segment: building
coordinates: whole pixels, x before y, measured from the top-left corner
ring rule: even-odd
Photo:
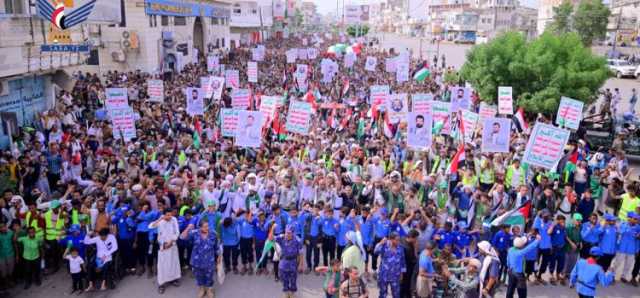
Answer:
[[[607,43],[611,45],[615,35],[618,45],[635,45],[640,46],[640,0],[613,0],[610,4],[611,14],[607,28]]]
[[[554,14],[553,9],[561,4],[567,0],[542,0],[539,4],[538,10],[537,31],[538,35],[542,34],[550,23],[552,23]],[[580,1],[576,0],[570,0],[575,4]]]
[[[93,71],[104,72],[111,70],[125,71],[138,69],[146,72],[155,73],[181,70],[184,65],[193,61],[197,56],[213,52],[219,49],[227,49],[232,45],[229,28],[231,12],[230,7],[231,1],[211,0],[190,1],[155,0],[123,1],[123,15],[122,20],[119,24],[110,26],[98,25],[91,25],[91,38],[96,46],[99,54],[99,63]]]
[[[73,84],[72,73],[93,60],[89,52],[90,46],[90,23],[99,22],[104,24],[120,22],[120,2],[99,0],[94,7],[89,7],[91,12],[87,20],[63,31],[52,25],[50,21],[38,16],[39,8],[29,5],[29,0],[6,0],[0,2],[0,73],[0,120],[2,124],[0,131],[0,147],[8,147],[10,140],[10,133],[16,133],[18,127],[30,125],[36,122],[39,113],[54,106],[56,95],[62,89],[70,89]],[[84,5],[85,1],[65,0],[63,3],[69,11]]]
[[[273,14],[272,1],[268,0],[260,0],[258,1],[232,1],[230,25],[231,39],[231,48],[235,47],[258,43],[270,36],[271,30],[273,23]]]

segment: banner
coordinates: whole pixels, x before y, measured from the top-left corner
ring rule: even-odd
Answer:
[[[562,127],[577,130],[579,126],[582,119],[584,103],[580,101],[562,96],[556,118],[556,124]]]
[[[396,66],[396,81],[400,83],[405,82],[409,80],[409,64],[407,63],[397,63]]]
[[[466,143],[470,143],[473,141],[473,137],[476,127],[477,123],[479,119],[479,114],[472,112],[468,110],[462,110],[461,112],[464,128],[465,136],[464,134],[464,139]]]
[[[313,110],[311,104],[306,102],[298,101],[291,101],[287,118],[286,127],[287,131],[304,135],[306,135],[309,133],[311,114],[312,116]]]
[[[287,51],[286,52],[286,62],[289,63],[295,63],[297,58],[297,50],[295,49],[291,49]]]
[[[418,93],[411,96],[412,103],[412,107],[411,111],[414,112],[425,115],[432,115],[432,106],[433,94],[429,93],[423,94],[425,93]]]
[[[495,117],[497,113],[497,109],[496,107],[492,105],[488,105],[487,103],[483,102],[481,102],[479,108],[479,117],[480,123],[484,123],[484,119]]]
[[[357,58],[356,54],[352,52],[345,54],[344,59],[344,64],[346,68],[352,68]]]
[[[374,85],[370,87],[370,95],[371,105],[384,105],[386,102],[390,92],[390,89],[389,85]]]
[[[434,126],[442,125],[441,134],[450,134],[450,124],[449,117],[450,113],[451,103],[447,102],[437,101],[432,101],[432,111],[433,115],[432,115]]]
[[[509,151],[511,128],[511,120],[507,118],[496,118],[493,117],[484,119],[482,133],[482,138],[481,151],[484,153],[498,152],[503,153],[508,153]]]
[[[368,56],[365,63],[365,70],[370,71],[376,71],[377,65],[377,58],[373,56]]]
[[[298,48],[297,51],[297,58],[300,60],[307,60],[308,53],[306,48]]]
[[[506,87],[500,86],[502,87],[498,87],[498,108],[499,114],[506,115],[512,115],[513,113],[513,94],[512,87]]]
[[[240,71],[232,69],[229,69],[225,70],[225,84],[229,87],[235,88],[239,88],[240,85],[239,72]]]
[[[405,93],[398,94],[391,94],[388,98],[387,103],[386,110],[389,114],[389,118],[390,122],[394,124],[406,119],[407,109],[408,111],[407,94]]]
[[[118,138],[122,135],[125,141],[127,142],[136,137],[135,114],[132,108],[128,107],[118,108],[109,111],[109,115],[111,119],[113,131],[114,138]]]
[[[210,72],[218,72],[220,68],[219,57],[217,56],[207,56],[207,70]]]
[[[251,91],[248,89],[233,89],[231,93],[232,104],[232,108],[234,109],[245,110],[250,107],[250,101]]]
[[[531,165],[541,167],[553,171],[564,154],[564,148],[566,145],[570,135],[570,131],[550,125],[538,122],[537,122],[534,127],[526,148],[522,161]]]
[[[248,82],[255,83],[259,82],[258,81],[258,66],[257,62],[248,62],[247,66],[247,70]]]
[[[164,82],[161,80],[148,80],[147,83],[147,93],[149,97],[149,101],[156,102],[163,102],[164,100]]]
[[[204,93],[201,88],[195,88],[189,87],[191,88],[186,88],[186,92],[187,112],[190,116],[200,115],[204,115]]]
[[[392,73],[396,72],[397,65],[396,63],[396,59],[395,57],[393,58],[386,58],[385,63],[385,71],[388,72]]]
[[[468,110],[471,104],[471,90],[468,88],[456,86],[452,86],[450,90],[451,90],[451,113],[457,113],[461,109]]]
[[[129,107],[128,102],[128,97],[127,88],[105,88],[105,95],[106,96],[105,103],[105,107],[108,111],[114,109],[118,109],[125,108]]]
[[[299,82],[306,82],[307,78],[308,70],[308,65],[304,64],[297,64],[295,75],[295,77],[298,81]]]
[[[308,48],[307,50],[307,54],[308,58],[312,60],[317,58],[318,56],[318,50],[315,48]]]
[[[236,129],[238,125],[239,110],[230,109],[223,108],[221,111],[221,135],[224,137],[235,137]]]
[[[411,112],[407,114],[406,122],[407,120],[407,146],[414,149],[421,150],[425,150],[431,147],[432,141],[432,117],[430,114],[426,114],[417,112]]]
[[[263,95],[261,98],[260,106],[259,110],[263,113],[265,119],[269,119],[273,120],[275,115],[276,111],[277,108],[282,105],[283,98],[280,96],[268,96]]]
[[[200,87],[204,93],[204,98],[212,98],[214,90],[213,92],[212,79],[212,77],[208,76],[205,77],[201,77],[200,80]]]
[[[238,117],[237,126],[235,132],[235,145],[239,147],[244,147],[259,148],[261,145],[262,138],[263,116],[261,112],[257,111],[238,111]]]
[[[253,49],[252,50],[252,59],[253,61],[257,61],[259,62],[264,61],[265,53],[265,48],[259,46]]]
[[[213,91],[213,99],[218,100],[220,100],[224,87],[225,82],[225,78],[221,77],[210,77],[211,88]]]

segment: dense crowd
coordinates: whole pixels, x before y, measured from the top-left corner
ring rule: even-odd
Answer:
[[[574,133],[556,169],[550,171],[521,162],[531,130],[525,122],[552,122],[553,115],[527,115],[511,129],[508,153],[482,153],[482,127],[466,143],[454,134],[456,113],[450,117],[452,130],[447,134],[433,127],[433,143],[428,150],[415,150],[406,145],[406,124],[391,125],[392,136],[385,133],[385,111],[372,103],[369,91],[371,85],[389,85],[392,93],[432,93],[435,101],[451,101],[451,87],[465,83],[447,81],[446,59],[410,60],[411,77],[399,84],[395,73],[385,71],[384,60],[405,51],[385,51],[365,43],[352,68],[342,67],[329,83],[322,83],[320,60],[329,58],[342,64],[342,55],[326,51],[328,46],[348,37],[313,35],[265,41],[266,54],[258,69],[258,83],[247,83],[247,62],[252,60],[251,47],[216,52],[225,68],[240,70],[240,85],[252,90],[251,110],[259,110],[261,96],[284,95],[285,101],[263,127],[261,148],[243,148],[221,135],[221,108],[232,108],[231,86],[226,86],[220,101],[207,99],[205,115],[192,117],[186,112],[184,88],[199,87],[201,77],[208,76],[206,56],[175,73],[109,72],[102,76],[78,72],[74,89],[60,94],[53,109],[42,113],[32,127],[22,127],[0,161],[0,286],[6,290],[22,282],[25,288],[41,284],[42,274],[69,273],[73,293],[107,289],[129,275],[156,277],[160,294],[169,286],[179,286],[185,270],[192,270],[199,288],[198,297],[213,297],[213,283],[228,274],[269,276],[282,283],[286,297],[295,295],[299,274],[325,275],[322,286],[327,297],[368,297],[367,283],[376,282],[382,297],[492,297],[506,283],[506,297],[526,297],[527,284],[573,285],[582,297],[595,296],[597,286],[606,286],[616,280],[637,286],[640,267],[640,183],[631,177],[627,158],[620,148],[595,148]],[[129,104],[136,115],[137,138],[125,141],[122,132],[114,131],[104,106],[106,88],[127,87]],[[285,124],[291,100],[311,101],[316,109],[307,136],[286,132]],[[303,91],[294,76],[296,64],[286,63],[286,50],[305,47],[303,43],[313,44],[321,54],[315,59],[296,62],[310,64],[308,91]],[[164,103],[148,102],[147,80],[164,79]],[[496,220],[515,211],[525,219],[518,224]],[[367,56],[379,59],[375,71],[364,70]],[[413,80],[413,74],[427,68],[431,75],[424,81]],[[468,109],[478,111],[481,99],[474,93]]]

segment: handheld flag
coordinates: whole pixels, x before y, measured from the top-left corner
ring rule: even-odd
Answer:
[[[425,81],[426,78],[430,76],[430,72],[427,68],[423,68],[414,74],[413,79],[419,82],[421,82]]]

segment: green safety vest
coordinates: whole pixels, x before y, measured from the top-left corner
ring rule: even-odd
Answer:
[[[39,227],[37,219],[32,222],[31,221],[31,215],[32,215],[31,211],[29,211],[26,216],[26,226],[27,228],[30,226],[34,228],[36,233],[36,237],[40,239],[42,239],[44,235],[44,230]]]
[[[53,225],[52,220],[52,215],[53,213],[51,208],[50,210],[45,213],[45,224],[46,232],[45,239],[48,240],[57,240],[57,237],[61,235],[63,233],[64,227],[64,220],[62,217],[62,211],[60,211],[60,213],[56,222],[55,226]]]

